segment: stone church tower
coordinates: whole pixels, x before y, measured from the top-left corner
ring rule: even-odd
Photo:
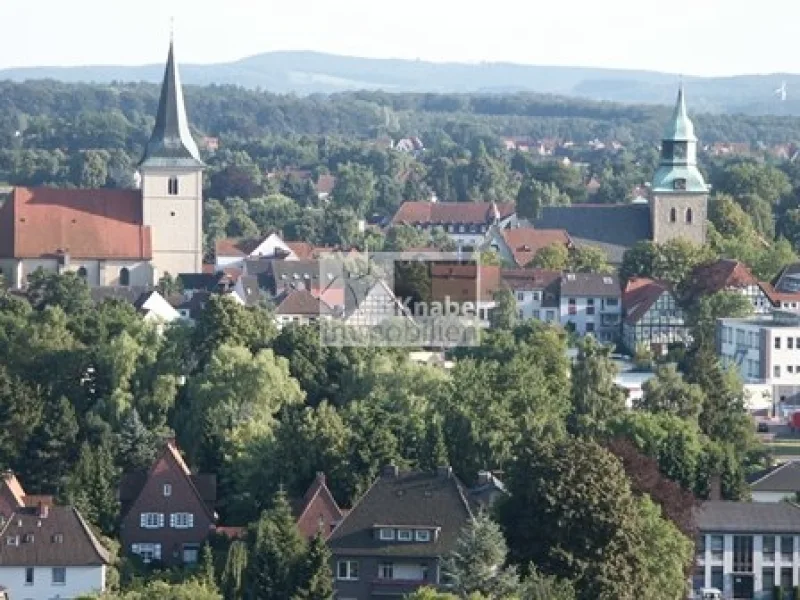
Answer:
[[[677,238],[684,238],[701,246],[706,240],[706,231],[708,187],[697,167],[697,139],[694,134],[694,127],[687,115],[683,89],[681,85],[673,114],[662,139],[660,164],[654,176],[651,187],[650,209],[652,240],[658,244]]]
[[[156,281],[167,272],[176,277],[179,273],[198,273],[202,271],[203,246],[202,223],[202,194],[204,165],[190,132],[178,70],[174,56],[174,45],[171,40],[154,129],[140,163],[143,225],[151,227],[153,276]]]

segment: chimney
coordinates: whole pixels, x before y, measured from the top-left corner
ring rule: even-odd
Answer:
[[[383,467],[382,474],[384,477],[393,478],[397,478],[399,474],[399,470],[398,465],[390,464]]]
[[[41,518],[47,518],[49,514],[49,506],[43,502],[39,502],[38,507],[38,516]]]
[[[326,476],[324,472],[317,472],[316,475],[316,482],[322,485],[326,485]]]
[[[712,474],[709,479],[709,501],[718,501],[722,500],[722,492],[721,490],[722,486],[721,477],[717,474]]]
[[[452,467],[448,466],[438,466],[437,469],[437,476],[444,478],[450,478],[452,475]]]

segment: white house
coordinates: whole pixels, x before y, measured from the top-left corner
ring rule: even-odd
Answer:
[[[143,315],[144,321],[160,324],[170,323],[181,318],[181,314],[157,291],[153,290],[144,294],[137,299],[133,306]]]
[[[276,299],[275,319],[279,329],[290,324],[308,324],[323,319],[330,319],[334,310],[323,300],[305,289],[286,291]]]
[[[313,248],[309,243],[286,242],[275,232],[262,239],[252,239],[230,238],[217,240],[215,247],[215,270],[222,270],[228,268],[242,268],[246,259],[250,258],[255,259],[259,258],[270,259],[295,260],[309,257],[305,254],[310,254]]]
[[[539,321],[556,323],[560,322],[559,290],[560,272],[542,269],[503,269],[501,273],[502,282],[514,295],[520,320],[534,319]]]
[[[621,318],[621,290],[618,276],[611,274],[583,273],[566,273],[561,277],[560,290],[560,319],[562,326],[573,329],[581,336],[591,333],[600,341],[609,342],[615,341],[619,338]]]
[[[800,566],[800,507],[792,503],[784,502],[761,503],[710,501],[704,503],[695,513],[698,535],[696,542],[696,561],[692,584],[695,591],[707,586],[721,590],[724,598],[772,599],[771,592],[777,584],[784,589],[784,598],[800,581],[798,570]]]
[[[109,560],[108,552],[99,542],[76,509],[68,506],[51,506],[42,503],[38,506],[18,508],[5,523],[0,534],[0,586],[5,588],[10,599],[18,600],[51,600],[55,598],[67,599],[104,591],[106,586],[106,571]]]

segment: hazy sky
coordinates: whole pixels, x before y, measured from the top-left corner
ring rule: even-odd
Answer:
[[[315,50],[361,56],[460,61],[507,61],[535,64],[595,66],[651,69],[693,75],[782,72],[800,73],[800,2],[793,0],[492,0],[481,2],[474,0],[294,0],[136,0],[0,0],[0,67],[46,65],[111,64],[142,64],[164,61],[171,19],[174,15],[178,57],[183,62],[222,62],[272,50]]]

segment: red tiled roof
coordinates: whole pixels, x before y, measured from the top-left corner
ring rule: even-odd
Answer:
[[[493,203],[453,202],[430,202],[410,201],[403,203],[392,219],[393,224],[405,223],[410,224],[487,224],[493,219]],[[516,209],[514,203],[496,203],[501,219],[505,218],[514,214]]]
[[[142,225],[141,192],[133,190],[32,188],[16,187],[11,197],[0,210],[0,256],[14,258],[35,258],[56,256],[62,252],[78,258],[117,259],[150,259],[152,255],[150,228]]]
[[[739,261],[731,259],[720,259],[715,261],[698,266],[692,273],[689,288],[689,297],[693,298],[702,295],[708,295],[730,289],[738,289],[760,284],[746,265]]]
[[[501,270],[499,266],[481,265],[479,270],[478,265],[457,265],[431,264],[431,294],[434,301],[444,302],[447,297],[452,302],[488,302],[492,301],[494,294],[501,286],[500,276]]]
[[[335,186],[336,180],[335,176],[331,175],[320,175],[315,185],[317,193],[330,194],[333,190]]]
[[[215,254],[217,257],[224,256],[245,257],[250,255],[261,243],[264,239],[256,238],[224,238],[216,241],[215,246]]]
[[[215,529],[216,533],[226,536],[231,539],[238,539],[244,537],[246,531],[246,527],[234,526],[216,526]]]
[[[312,316],[330,314],[332,311],[331,307],[321,299],[313,295],[307,290],[303,289],[289,292],[276,308],[275,313],[281,315],[303,315]]]
[[[512,290],[520,290],[543,289],[557,282],[561,275],[560,271],[534,268],[536,269],[501,269],[501,276],[503,283]]]
[[[572,242],[566,230],[560,229],[536,229],[524,227],[501,230],[501,234],[513,256],[516,264],[521,267],[528,265],[538,252],[545,247],[555,244],[562,244],[568,248],[572,246]]]
[[[632,324],[637,323],[665,291],[670,291],[669,284],[644,277],[638,277],[629,280],[623,292],[622,301],[622,305],[625,315],[625,322]]]
[[[307,242],[299,241],[287,241],[284,242],[297,257],[299,260],[312,259],[315,253],[315,249],[313,245]]]
[[[783,292],[776,290],[772,284],[765,282],[760,282],[759,284],[761,288],[767,296],[772,304],[778,307],[785,302],[800,302],[800,292]]]

